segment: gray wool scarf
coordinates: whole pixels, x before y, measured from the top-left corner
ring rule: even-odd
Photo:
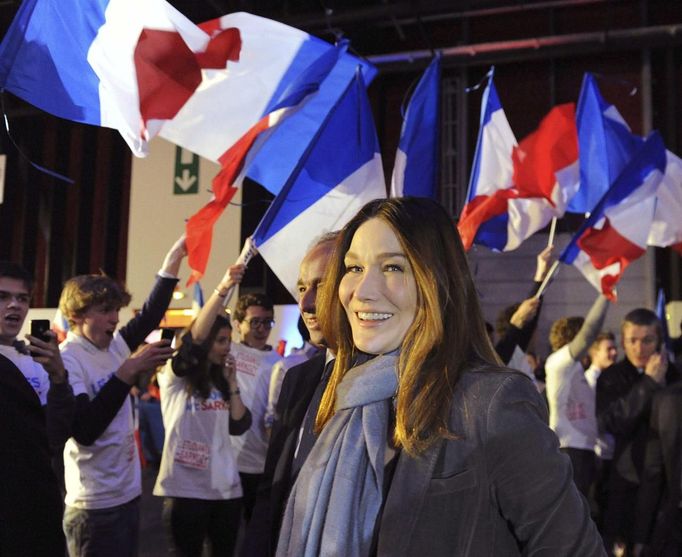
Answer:
[[[375,525],[382,503],[385,453],[387,448],[387,432],[389,416],[389,401],[397,392],[397,364],[398,356],[397,352],[379,356],[348,371],[338,387],[335,414],[322,431],[304,464],[290,494],[283,519],[276,555],[280,557],[366,557],[370,551]]]

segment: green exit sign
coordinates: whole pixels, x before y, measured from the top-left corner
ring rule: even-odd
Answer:
[[[197,194],[199,190],[199,156],[178,146],[176,148],[175,169],[173,187],[173,195]]]

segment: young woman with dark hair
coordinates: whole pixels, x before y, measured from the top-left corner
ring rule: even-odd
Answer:
[[[233,553],[242,512],[242,489],[229,435],[241,435],[250,428],[251,414],[241,401],[234,359],[230,354],[232,327],[223,307],[225,296],[241,280],[244,270],[242,264],[229,267],[223,279],[182,338],[179,350],[158,376],[163,417],[166,430],[163,454],[154,494],[165,496],[164,513],[177,554],[183,557],[201,557],[205,539],[209,542],[211,556],[229,556]]]

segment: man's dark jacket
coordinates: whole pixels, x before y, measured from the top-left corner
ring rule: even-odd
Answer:
[[[646,543],[649,547],[650,555],[680,555],[682,533],[677,532],[682,492],[681,484],[682,474],[682,383],[678,383],[657,393],[653,399],[648,440],[641,487],[638,494],[637,515],[635,534],[635,542]]]
[[[637,493],[643,470],[652,400],[655,393],[664,387],[644,373],[640,371],[626,358],[604,370],[598,378],[596,403],[598,423],[600,431],[612,434],[615,440],[614,456],[608,481],[608,495],[603,528],[603,533],[609,542],[615,537],[622,537],[632,543]],[[671,384],[679,380],[679,374],[673,364],[669,364],[666,376],[666,384]]]
[[[268,448],[263,478],[257,495],[257,499],[253,514],[248,526],[241,552],[242,557],[257,557],[274,555],[276,549],[280,525],[289,492],[295,480],[297,471],[291,471],[301,426],[316,388],[320,381],[325,367],[325,354],[324,352],[287,371],[276,407],[278,417],[274,423]],[[318,412],[316,407],[312,412]]]
[[[65,545],[61,522],[63,510],[57,479],[51,466],[50,455],[44,410],[37,395],[18,368],[8,359],[0,355],[0,459],[2,474],[0,485],[0,552],[2,556],[52,557],[64,555]]]

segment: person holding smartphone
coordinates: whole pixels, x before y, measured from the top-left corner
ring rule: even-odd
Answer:
[[[615,440],[614,453],[607,485],[608,493],[602,531],[607,551],[611,550],[616,543],[630,548],[633,544],[632,534],[637,510],[637,494],[642,478],[652,399],[655,393],[680,379],[680,373],[668,359],[666,352],[662,349],[662,326],[654,311],[639,307],[626,315],[621,326],[621,342],[626,358],[605,369],[597,379],[597,418],[600,432],[611,434]]]
[[[136,555],[138,544],[140,497],[142,491],[140,463],[134,436],[134,425],[129,394],[140,373],[163,364],[172,356],[173,351],[166,340],[150,343],[137,350],[148,335],[157,328],[171,300],[181,262],[187,253],[183,234],[169,250],[157,275],[156,280],[140,312],[119,329],[119,311],[130,302],[131,296],[122,285],[106,275],[80,275],[67,280],[62,291],[59,307],[71,327],[60,348],[76,398],[76,407],[71,433],[64,450],[66,492],[63,525],[70,557],[119,557]]]
[[[54,333],[47,331],[40,337],[34,334],[28,336],[29,346],[17,338],[28,313],[33,283],[31,275],[19,265],[0,260],[0,460],[3,472],[0,505],[0,555],[8,556],[29,554],[39,556],[64,555],[65,542],[61,527],[62,506],[58,480],[51,466],[51,455],[59,453],[68,435],[74,408],[74,399]],[[38,333],[36,327],[31,328],[32,333]]]

